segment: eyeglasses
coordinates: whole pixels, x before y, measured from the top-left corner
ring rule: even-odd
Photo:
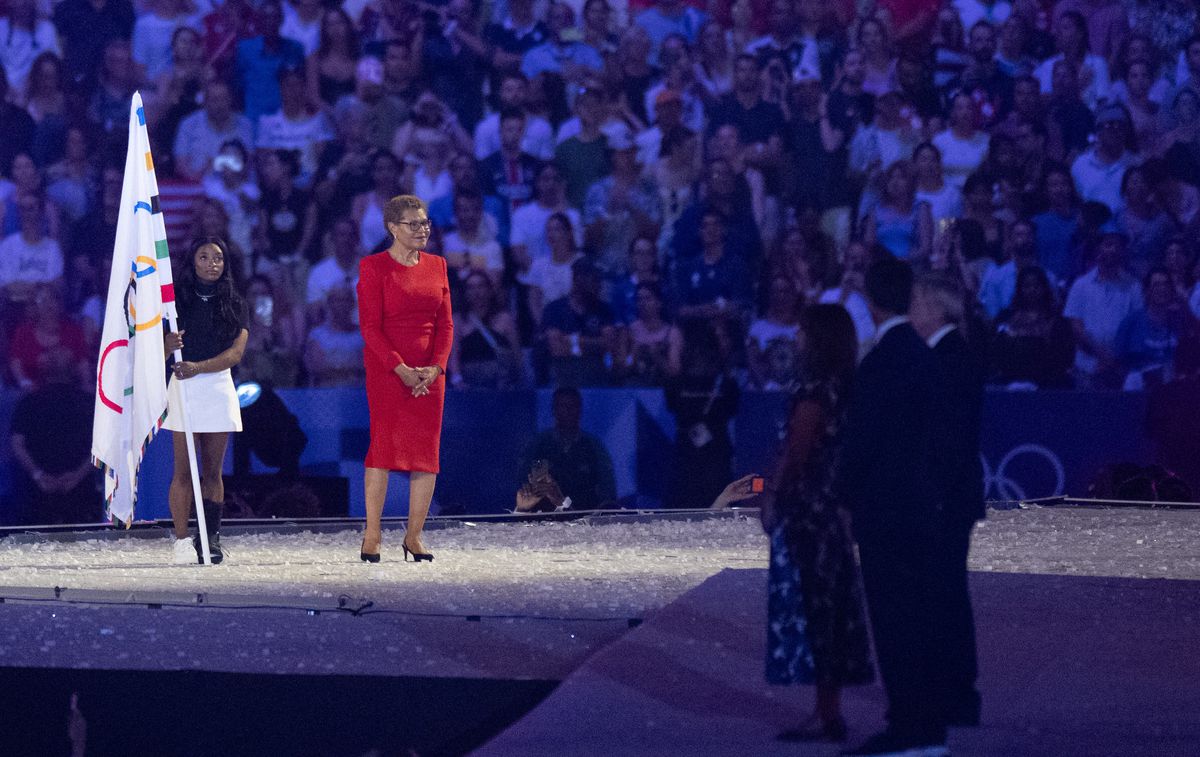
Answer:
[[[432,225],[430,220],[407,221],[403,221],[397,222],[397,225],[401,225],[407,227],[411,233],[418,233],[418,232],[430,230]]]

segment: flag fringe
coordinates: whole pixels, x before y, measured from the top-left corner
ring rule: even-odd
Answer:
[[[139,449],[133,473],[135,481],[139,474],[141,465],[147,448],[162,428],[169,411],[169,405],[157,420],[155,426],[146,437]],[[91,459],[92,465],[102,471],[105,479],[112,478],[114,482],[113,494],[119,484],[119,477],[116,471],[108,465],[93,455]],[[106,485],[105,508],[110,520],[120,523],[120,521],[112,516],[111,511],[112,495],[108,494],[109,489]],[[131,512],[129,520],[124,522],[126,529],[131,528],[134,513],[138,499],[135,492],[131,496]]]

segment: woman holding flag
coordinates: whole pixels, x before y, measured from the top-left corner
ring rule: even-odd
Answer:
[[[241,431],[241,415],[231,369],[241,361],[248,338],[246,305],[238,293],[231,265],[233,261],[224,240],[210,237],[196,243],[179,271],[175,289],[178,312],[177,331],[163,335],[167,354],[181,348],[184,361],[174,363],[168,389],[168,411],[163,427],[174,432],[174,470],[169,492],[169,504],[174,525],[173,563],[186,564],[202,560],[199,535],[190,539],[188,523],[194,501],[182,413],[187,410],[187,428],[195,434],[201,477],[201,493],[212,563],[219,563],[224,558],[218,539],[224,498],[222,466],[230,432]],[[186,390],[186,408],[181,394]]]

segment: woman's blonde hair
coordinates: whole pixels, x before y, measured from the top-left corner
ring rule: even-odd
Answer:
[[[385,226],[385,232],[391,234],[387,224],[395,224],[401,222],[406,211],[412,210],[427,211],[427,206],[419,197],[409,194],[395,196],[387,201],[383,209],[383,214]]]

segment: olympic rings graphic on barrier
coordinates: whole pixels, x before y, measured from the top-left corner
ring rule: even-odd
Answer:
[[[128,339],[121,339],[110,343],[106,346],[101,355],[98,368],[97,379],[97,389],[98,397],[104,405],[118,414],[122,414],[123,410],[121,406],[115,403],[105,394],[103,384],[104,369],[105,363],[111,351],[120,347],[128,347]]]
[[[1065,488],[1065,469],[1055,453],[1044,446],[1030,443],[1016,446],[1003,457],[993,473],[986,458],[981,454],[980,458],[983,466],[985,491],[989,493],[994,490],[998,499],[1013,501],[1027,500],[1027,494],[1024,488],[1019,482],[1007,475],[1007,469],[1016,457],[1027,455],[1033,455],[1041,458],[1049,465],[1055,476],[1054,491],[1048,496],[1056,496],[1062,494]]]

